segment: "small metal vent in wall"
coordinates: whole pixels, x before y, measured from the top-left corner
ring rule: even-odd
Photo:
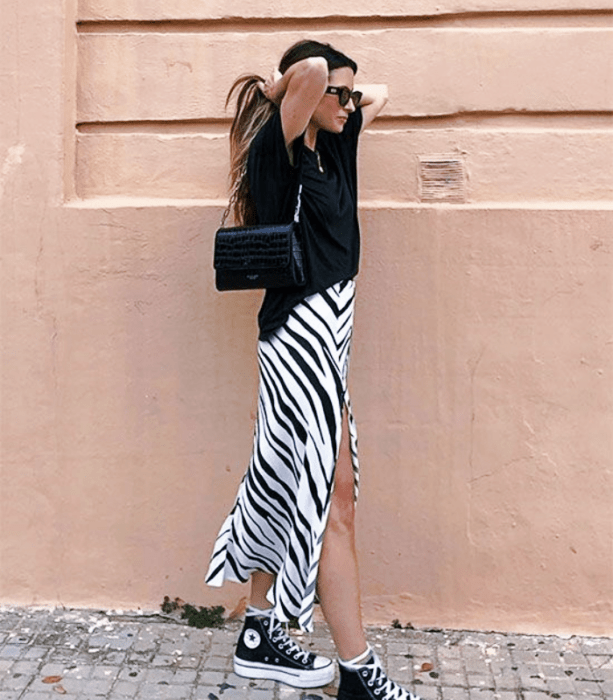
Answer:
[[[456,156],[424,156],[419,158],[420,200],[424,202],[466,202],[466,181],[464,161]]]

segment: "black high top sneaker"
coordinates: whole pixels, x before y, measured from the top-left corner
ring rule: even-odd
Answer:
[[[383,670],[376,654],[372,652],[370,657],[360,665],[347,665],[340,661],[340,682],[337,700],[421,700],[418,696],[409,692],[388,678]]]
[[[265,612],[248,609],[244,626],[239,638],[234,658],[234,672],[242,677],[280,681],[297,688],[314,688],[329,684],[334,679],[335,671],[333,660],[312,653],[303,649],[294,642],[281,624],[269,610]]]

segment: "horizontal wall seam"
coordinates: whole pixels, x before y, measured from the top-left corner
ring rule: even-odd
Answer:
[[[557,130],[579,131],[587,129],[604,130],[613,130],[613,110],[611,111],[541,112],[465,112],[446,115],[379,117],[370,128],[370,131],[398,131],[420,129],[468,129],[507,128],[532,129],[548,131]],[[205,136],[225,136],[230,129],[231,117],[220,119],[185,120],[139,120],[104,122],[81,122],[76,125],[77,132],[81,134],[146,133],[177,135],[201,134]]]
[[[139,120],[104,122],[82,122],[76,124],[76,129],[79,134],[146,133],[173,134],[201,134],[207,136],[224,136],[228,134],[232,119],[229,117],[222,119],[183,120]]]
[[[224,33],[229,32],[252,33],[275,33],[281,31],[293,31],[308,30],[319,32],[346,30],[367,32],[388,29],[422,28],[479,29],[523,28],[539,29],[612,27],[613,9],[596,10],[519,12],[515,11],[482,12],[419,16],[346,16],[274,18],[246,17],[215,19],[132,19],[118,18],[82,19],[77,21],[77,30],[81,33],[131,33],[135,32],[174,33]]]
[[[567,111],[563,112],[523,111],[488,111],[458,112],[445,115],[404,116],[400,117],[390,116],[379,117],[372,125],[371,130],[390,131],[420,129],[487,129],[488,127],[510,129],[520,129],[555,130],[613,129],[613,111]]]
[[[381,200],[373,200],[361,199],[358,206],[361,211],[378,210],[448,209],[463,211],[485,211],[489,210],[504,211],[526,211],[566,211],[613,212],[613,201],[603,200],[586,201],[560,200],[553,202],[546,202],[535,200],[525,200],[513,202],[487,201],[460,203],[421,203],[413,201]],[[116,196],[98,197],[66,200],[62,206],[71,209],[172,209],[182,210],[195,209],[224,209],[227,205],[227,199],[173,199],[165,198]]]

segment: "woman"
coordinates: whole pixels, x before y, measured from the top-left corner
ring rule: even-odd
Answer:
[[[235,673],[246,677],[279,680],[298,687],[317,687],[329,683],[335,675],[332,660],[303,651],[287,634],[281,624],[296,616],[303,630],[312,630],[313,606],[316,594],[338,650],[341,676],[338,700],[408,700],[415,697],[386,677],[374,652],[367,644],[362,623],[354,533],[354,517],[358,478],[357,439],[347,388],[347,372],[353,321],[354,291],[359,258],[356,158],[359,134],[376,117],[387,102],[387,86],[375,85],[354,89],[355,62],[327,44],[306,40],[291,47],[283,56],[278,70],[265,82],[256,75],[237,79],[227,99],[239,88],[236,113],[231,130],[231,173],[235,219],[242,223],[279,223],[291,220],[296,205],[298,186],[302,185],[300,221],[308,279],[306,287],[267,291],[259,316],[258,353],[260,384],[253,453],[235,504],[217,538],[207,577],[209,585],[221,585],[224,580],[251,581],[251,599],[234,658]]]

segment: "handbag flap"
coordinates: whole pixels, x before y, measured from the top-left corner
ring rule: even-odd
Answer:
[[[240,270],[245,268],[262,269],[280,268],[289,265],[292,245],[295,239],[294,222],[282,225],[260,225],[244,227],[220,228],[216,233],[214,253],[214,268],[218,270],[225,269]]]

